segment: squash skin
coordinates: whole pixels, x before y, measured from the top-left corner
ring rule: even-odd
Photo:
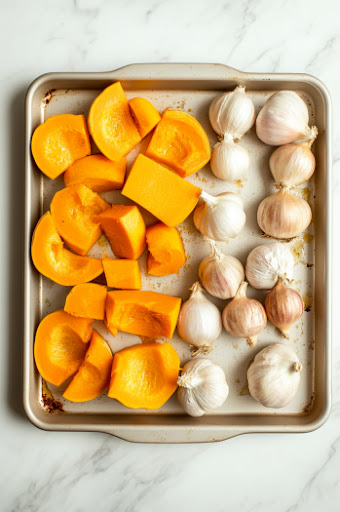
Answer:
[[[111,351],[104,339],[94,330],[91,338],[87,352],[77,372],[63,394],[63,397],[72,402],[84,402],[89,401],[101,395],[108,388],[110,380],[110,376],[113,358]]]
[[[149,253],[148,254],[147,261],[148,273],[155,276],[166,276],[174,273],[178,273],[180,268],[185,264],[186,260],[185,251],[181,237],[177,229],[173,227],[169,227],[162,223],[157,223],[148,227],[146,231],[146,239]]]
[[[134,120],[136,124],[141,137],[143,138],[158,124],[161,119],[160,115],[156,108],[149,101],[144,98],[137,97],[132,99],[128,102]]]
[[[201,191],[201,189],[184,180],[171,171],[143,155],[139,154],[132,167],[123,189],[122,194],[135,202],[150,212],[161,221],[168,226],[173,227],[185,220],[195,207],[198,201]]]
[[[49,178],[54,179],[61,174],[77,160],[91,154],[91,147],[87,128],[84,116],[82,115],[63,114],[48,118],[47,120],[36,128],[33,134],[31,142],[31,149],[33,157],[39,169]]]
[[[112,328],[152,339],[155,339],[163,336],[171,340],[177,323],[181,302],[180,298],[154,292],[146,291],[136,291],[114,290],[107,293],[105,309],[106,322]]]
[[[209,162],[211,155],[210,143],[206,134],[200,123],[192,116],[180,110],[170,110],[168,109],[163,112],[161,121],[158,124],[146,151],[146,155],[164,165],[168,166],[182,177],[188,176],[196,172]]]
[[[58,284],[65,286],[73,286],[93,280],[103,272],[102,264],[101,260],[84,256],[80,256],[72,253],[65,248],[62,240],[57,232],[53,219],[50,212],[46,212],[40,219],[34,231],[32,239],[31,250],[32,259],[35,267],[40,273]]]
[[[155,410],[160,408],[171,396],[177,390],[177,380],[180,368],[180,360],[174,348],[167,342],[163,344],[155,342],[151,342],[133,346],[116,353],[113,360],[108,396],[117,400],[125,406],[134,409],[140,409]]]
[[[99,195],[83,184],[76,184],[62,189],[55,194],[50,205],[50,210],[58,233],[70,249],[81,256],[85,256],[102,234],[99,222],[94,219],[102,212],[110,208],[110,205],[103,200]]]
[[[141,276],[138,261],[126,259],[120,259],[104,258],[102,261],[104,272],[108,287],[112,288],[136,290],[140,290],[141,286]]]
[[[42,377],[47,381],[57,386],[61,385],[65,380],[76,372],[84,359],[88,343],[91,337],[93,331],[91,325],[93,319],[83,318],[77,318],[61,310],[52,313],[46,316],[40,323],[36,332],[34,348],[34,356],[37,368]]]
[[[76,161],[68,168],[64,174],[64,178],[65,186],[80,184],[85,185],[95,192],[103,192],[121,189],[125,180],[126,168],[127,163],[125,157],[116,162],[111,161],[103,155],[99,154],[96,154],[87,156]]]
[[[111,160],[117,162],[134,148],[134,146],[141,141],[141,137],[134,122],[130,112],[128,102],[120,82],[116,82],[105,89],[99,94],[92,104],[90,110],[88,118],[88,124],[90,133],[94,141],[101,153]]]
[[[105,315],[105,305],[107,290],[105,286],[93,283],[83,283],[73,287],[67,296],[65,302],[64,311],[77,317],[90,318],[97,320],[103,320]]]

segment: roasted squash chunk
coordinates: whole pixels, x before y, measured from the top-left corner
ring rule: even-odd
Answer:
[[[85,185],[95,192],[102,192],[120,189],[122,188],[124,182],[126,170],[126,160],[124,157],[116,162],[111,161],[103,155],[99,154],[95,154],[80,159],[76,161],[68,168],[64,174],[64,181],[66,186],[81,184]]]
[[[168,226],[174,227],[182,222],[191,212],[195,207],[198,201],[201,191],[201,189],[184,180],[169,170],[143,155],[139,154],[132,167],[123,189],[122,194],[139,204]]]
[[[84,116],[82,115],[63,114],[48,118],[44,123],[37,127],[33,134],[31,144],[31,148],[34,159],[39,169],[50,178],[54,179],[61,174],[77,160],[91,154],[91,147],[87,128]]]
[[[197,171],[210,161],[211,154],[210,143],[204,130],[198,121],[192,116],[182,111],[176,110],[165,110],[160,121],[155,130],[146,152],[147,156],[169,166],[181,176],[185,177]]]
[[[146,233],[146,237],[148,249],[147,265],[149,274],[157,276],[166,276],[174,273],[178,273],[180,268],[184,264],[186,260],[184,248],[182,240],[178,231],[175,227],[169,227],[162,223],[157,223],[147,228]]]
[[[151,410],[159,409],[171,396],[177,388],[177,381],[180,368],[180,360],[174,348],[168,343],[161,344],[156,342],[152,342],[130,347],[116,353],[113,360],[108,396],[117,400],[125,406],[133,409],[137,409],[141,408]]]
[[[117,162],[131,150],[141,139],[141,137],[131,115],[127,99],[120,83],[116,82],[105,89],[94,101],[91,106],[88,119],[89,130],[99,150],[109,159]]]
[[[72,185],[59,191],[54,196],[50,208],[55,225],[58,232],[70,249],[80,255],[84,256],[99,238],[102,233],[99,222],[95,220],[96,216],[102,212],[110,208],[110,205],[103,200],[100,196],[85,185],[79,184],[77,185]]]
[[[153,339],[163,336],[171,338],[175,329],[182,299],[150,291],[109,291],[107,294],[105,310],[107,324],[112,328],[125,332],[142,336]]]
[[[104,340],[98,333],[94,331],[87,351],[85,357],[80,366],[77,372],[63,394],[64,398],[73,402],[83,402],[91,400],[105,392],[109,385],[110,380],[110,376],[113,358],[110,348]]]
[[[65,311],[77,317],[81,317],[90,318],[98,320],[103,320],[105,311],[105,303],[107,291],[106,287],[95,283],[83,283],[85,284],[80,284],[73,287],[67,296],[65,302],[64,311]]]
[[[137,290],[141,289],[141,278],[138,260],[120,259],[104,258],[102,262],[108,288],[115,288]]]
[[[56,311],[46,316],[39,324],[36,334],[34,348],[34,355],[36,364],[39,372],[44,379],[52,384],[59,386],[69,377],[77,371],[85,356],[87,349],[87,344],[90,339],[92,334],[91,319],[77,318],[63,311]]]
[[[131,110],[133,118],[137,126],[139,133],[143,139],[158,123],[162,119],[156,108],[146,99],[137,97],[130,100],[129,102],[129,106]]]
[[[34,231],[32,240],[31,251],[33,263],[38,271],[43,275],[63,286],[73,286],[90,281],[98,276],[102,273],[103,269],[101,260],[77,255],[64,248],[64,244],[58,233],[50,212],[47,212],[39,221]]]

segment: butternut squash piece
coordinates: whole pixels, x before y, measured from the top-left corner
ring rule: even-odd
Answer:
[[[42,275],[63,286],[73,286],[93,280],[103,272],[102,260],[76,255],[64,248],[64,244],[58,233],[50,212],[46,212],[40,219],[34,231],[32,240],[31,251],[33,262],[36,268]]]
[[[175,329],[182,299],[150,291],[108,291],[106,300],[105,311],[107,324],[117,330],[153,339],[163,336],[171,339]]]
[[[122,194],[139,204],[168,226],[173,227],[179,224],[189,215],[196,205],[201,192],[201,189],[184,180],[169,170],[143,155],[139,154],[132,167],[123,189]]]
[[[108,287],[115,288],[137,290],[141,289],[141,276],[138,261],[134,260],[105,258],[102,261],[107,284]]]
[[[93,331],[91,325],[93,319],[77,318],[61,310],[47,315],[40,323],[36,332],[34,348],[34,354],[36,365],[40,374],[45,380],[57,386],[61,385],[65,380],[76,372],[80,366],[85,356],[87,349],[87,345],[92,335]]]
[[[110,205],[103,200],[100,196],[85,185],[79,184],[77,185],[72,185],[57,192],[53,198],[50,207],[51,212],[57,231],[69,248],[78,254],[84,256],[101,236],[102,232],[99,222],[95,220],[96,216],[102,212],[110,208]]]
[[[90,318],[98,320],[103,320],[105,311],[105,303],[107,291],[106,287],[95,283],[83,283],[73,287],[67,296],[65,302],[64,311],[78,317]]]
[[[91,154],[91,147],[87,128],[84,116],[82,115],[63,114],[48,118],[45,122],[36,128],[32,136],[31,147],[33,157],[39,169],[50,178],[54,179],[61,174],[77,160]]]
[[[89,130],[99,150],[109,159],[117,162],[130,151],[136,144],[140,142],[141,137],[131,115],[128,103],[120,82],[117,82],[104,89],[94,101],[91,106],[88,119]]]
[[[137,409],[141,408],[151,410],[159,409],[171,396],[177,388],[177,381],[180,368],[180,360],[174,348],[167,342],[163,344],[155,342],[151,342],[130,347],[120,351],[114,355],[108,394],[109,397],[117,400],[125,406],[133,409]]]
[[[147,261],[148,273],[157,276],[166,276],[174,273],[178,273],[180,268],[184,264],[186,260],[184,248],[182,240],[178,231],[175,227],[169,227],[162,223],[157,223],[147,228],[146,233],[146,239],[149,253],[148,254]]]
[[[165,110],[161,120],[157,126],[146,151],[146,155],[153,159],[170,167],[182,177],[188,176],[200,169],[209,162],[211,155],[210,143],[204,130],[198,121],[192,116],[184,112],[177,110]]]
[[[104,323],[107,329],[110,333],[111,334],[115,337],[117,336],[118,332],[118,330],[108,324],[106,317],[106,314],[104,318]]]
[[[76,161],[68,168],[64,174],[64,181],[66,186],[81,184],[85,185],[95,192],[102,192],[116,190],[122,188],[124,182],[126,170],[126,160],[124,157],[116,162],[111,161],[103,155],[99,154],[95,154],[80,159]]]
[[[149,101],[144,98],[137,97],[132,99],[128,102],[132,113],[132,116],[136,124],[141,137],[143,138],[158,124],[161,119],[160,115],[156,108]]]
[[[145,236],[146,231],[143,218],[137,206],[116,205],[112,205],[111,208],[98,215],[97,219],[100,223],[101,227],[109,241],[113,252],[117,257],[131,259],[138,259],[144,250],[146,245]]]
[[[94,331],[87,351],[85,357],[80,366],[77,372],[63,394],[63,397],[72,402],[83,402],[91,400],[101,395],[108,388],[110,381],[110,376],[113,358],[110,348],[101,336],[95,331]]]

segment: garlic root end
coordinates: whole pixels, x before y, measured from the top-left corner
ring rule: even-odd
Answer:
[[[247,339],[247,343],[251,349],[252,348],[255,347],[256,343],[257,343],[258,337],[256,334],[255,336],[251,336]]]
[[[212,346],[208,345],[203,345],[199,347],[193,346],[192,345],[191,351],[192,357],[195,357],[200,354],[207,355],[212,351]]]

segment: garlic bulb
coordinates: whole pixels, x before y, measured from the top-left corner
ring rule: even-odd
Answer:
[[[314,137],[311,141],[294,144],[287,144],[279,147],[273,152],[270,158],[269,163],[271,171],[277,185],[292,186],[300,185],[311,178],[315,170],[315,158],[310,148],[314,141]]]
[[[317,127],[308,127],[309,118],[308,109],[305,103],[297,93],[292,91],[279,91],[271,96],[264,105],[257,117],[256,122],[256,133],[260,140],[269,145],[278,146],[300,140],[309,140],[316,136],[317,132]]]
[[[291,346],[283,343],[276,343],[268,346],[259,352],[255,357],[254,361],[250,366],[247,372],[248,385],[249,391],[252,397],[266,407],[276,408],[280,408],[284,407],[292,400],[296,393],[300,382],[300,373],[302,369],[302,365],[299,360],[295,351]]]
[[[190,361],[184,365],[181,375],[177,381],[179,388],[177,394],[178,400],[189,416],[198,417],[222,405],[225,401],[229,392],[229,388],[223,371],[221,367],[206,359],[198,359]]]
[[[304,309],[304,305],[303,300],[299,293],[293,289],[287,287],[280,279],[275,286],[266,297],[265,302],[265,307],[268,318],[269,321],[280,330],[282,334],[285,338],[289,339],[290,326],[298,320],[302,316]]]
[[[209,110],[209,120],[214,130],[218,135],[223,136],[227,133],[232,135],[234,140],[240,140],[245,133],[253,126],[256,117],[255,110],[252,100],[245,92],[245,86],[239,85],[232,92],[228,92],[216,98],[211,104]]]
[[[221,314],[219,310],[213,303],[208,300],[202,292],[203,290],[198,281],[191,288],[192,292],[189,299],[182,305],[177,324],[177,329],[180,336],[183,340],[195,347],[192,354],[194,356],[201,353],[206,354],[211,352],[213,342],[220,336],[222,329]]]
[[[294,260],[293,256],[288,245],[281,242],[274,242],[268,244],[259,246],[252,250],[248,256],[246,263],[246,276],[250,285],[257,289],[271,289],[276,283],[279,278],[289,280],[293,279]]]
[[[243,266],[239,260],[232,256],[223,254],[217,247],[216,243],[212,240],[208,239],[211,250],[211,254],[203,259],[199,267],[199,277],[206,291],[208,291],[212,296],[224,299],[228,299],[234,297],[245,275]]]
[[[232,182],[241,178],[244,177],[249,167],[249,155],[248,151],[238,144],[234,143],[231,135],[227,134],[222,141],[215,145],[211,156],[210,165],[212,171],[215,176],[226,181]]]
[[[239,196],[231,192],[220,193],[216,196],[212,196],[202,191],[200,197],[204,200],[196,208],[194,214],[194,222],[197,229],[204,235],[214,240],[220,241],[224,241],[230,238],[234,238],[240,233],[244,226],[246,218],[243,208],[243,201]]]
[[[264,308],[260,302],[254,299],[251,299],[246,296],[246,291],[248,283],[243,282],[240,287],[235,297],[224,309],[222,316],[223,325],[227,332],[233,336],[243,338],[247,338],[247,342],[252,348],[256,345],[258,334],[266,327],[267,321],[266,313]]]
[[[309,204],[303,199],[292,194],[287,188],[284,187],[276,193],[264,199],[259,205],[257,213],[257,220],[260,227],[266,234],[275,238],[284,239],[295,237],[300,233],[307,229],[312,219],[312,213]]]

